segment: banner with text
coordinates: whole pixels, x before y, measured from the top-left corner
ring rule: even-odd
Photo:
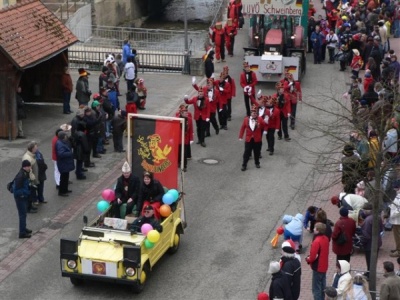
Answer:
[[[250,14],[248,15],[254,14],[273,15],[302,16],[303,0],[243,0],[242,3],[242,10],[243,14]]]

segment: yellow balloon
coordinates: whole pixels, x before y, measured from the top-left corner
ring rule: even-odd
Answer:
[[[156,230],[153,230],[149,231],[147,235],[147,239],[152,243],[157,243],[159,241],[160,237],[160,233]]]

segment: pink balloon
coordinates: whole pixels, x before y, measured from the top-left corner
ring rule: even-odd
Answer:
[[[114,200],[115,198],[115,192],[111,189],[107,189],[103,190],[102,194],[102,198],[107,201],[110,202]]]
[[[146,223],[141,226],[141,230],[142,234],[145,234],[143,235],[147,236],[148,232],[152,230],[153,230],[153,228],[151,224]]]

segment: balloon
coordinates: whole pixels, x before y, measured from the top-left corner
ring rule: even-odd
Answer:
[[[273,246],[274,248],[278,246],[277,245],[279,240],[279,236],[277,233],[271,241],[272,248]]]
[[[144,242],[146,249],[150,249],[154,247],[154,243],[151,242],[146,238]]]
[[[110,202],[114,200],[115,198],[115,192],[113,190],[109,189],[104,189],[106,190],[103,190],[102,194],[102,198],[107,201]]]
[[[277,228],[276,232],[278,235],[282,235],[284,232],[284,228],[282,227],[278,227],[280,228]]]
[[[164,204],[160,207],[159,211],[161,216],[164,217],[168,217],[171,213],[171,209],[169,205],[165,204]]]
[[[168,193],[169,193],[173,195],[174,202],[178,200],[179,196],[179,192],[175,189],[172,189],[167,192]]]
[[[106,211],[110,206],[110,205],[107,201],[103,200],[100,200],[97,204],[97,209],[102,213]]]
[[[159,241],[160,237],[160,235],[158,231],[156,230],[152,230],[148,232],[147,237],[147,238],[150,242],[155,243]]]
[[[153,230],[153,228],[151,224],[146,223],[142,225],[141,228],[141,233],[146,236],[147,236],[148,232],[152,230]]]
[[[164,194],[162,200],[164,204],[170,205],[174,202],[174,198],[173,194],[169,193],[165,193],[167,194]]]

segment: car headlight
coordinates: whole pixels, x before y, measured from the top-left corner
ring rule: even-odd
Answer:
[[[125,271],[126,275],[132,277],[130,276],[134,276],[136,271],[135,270],[134,268],[129,267],[125,269]]]
[[[67,265],[70,269],[75,269],[77,265],[76,261],[72,260],[68,260]]]

